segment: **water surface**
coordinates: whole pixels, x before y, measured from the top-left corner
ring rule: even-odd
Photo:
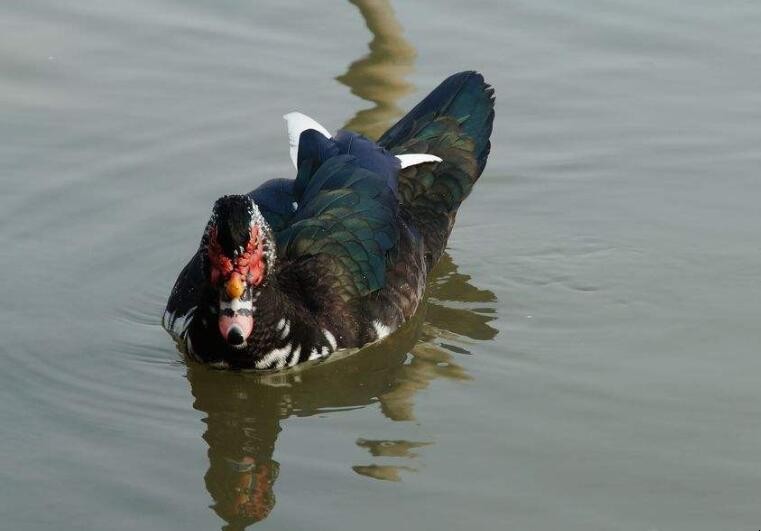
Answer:
[[[34,0],[0,5],[0,294],[0,365],[0,518],[7,529],[361,529],[757,530],[761,524],[761,385],[761,282],[761,69],[761,7],[757,2],[591,1],[480,2],[418,1],[236,2],[137,0],[129,3]],[[248,191],[268,178],[292,175],[281,114],[300,109],[332,129],[345,125],[375,136],[452,71],[480,69],[497,91],[497,116],[488,168],[460,213],[448,250],[429,287],[429,300],[416,319],[386,343],[312,369],[271,376],[221,372],[183,363],[158,323],[177,272],[195,248],[214,200],[222,194]]]

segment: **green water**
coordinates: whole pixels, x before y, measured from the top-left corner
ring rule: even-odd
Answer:
[[[761,527],[761,384],[761,178],[761,6],[756,2],[578,0],[522,2],[234,2],[147,0],[112,2],[33,0],[0,4],[0,334],[0,526],[4,529],[188,529],[463,530],[753,530]],[[415,320],[383,344],[314,368],[266,377],[216,371],[184,364],[158,322],[176,274],[195,248],[214,199],[226,193],[245,192],[271,177],[292,176],[282,114],[302,110],[333,130],[345,125],[375,136],[450,73],[478,68],[497,91],[497,112],[489,165],[460,214],[446,255],[429,287],[427,304]]]

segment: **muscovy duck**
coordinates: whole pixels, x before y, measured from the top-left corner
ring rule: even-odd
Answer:
[[[493,90],[478,72],[467,71],[450,76],[376,142],[346,130],[333,136],[317,122],[297,112],[285,115],[296,179],[272,179],[246,195],[227,195],[216,201],[198,250],[178,276],[161,322],[184,354],[196,360],[221,367],[277,371],[310,360],[324,359],[338,349],[362,346],[385,338],[414,314],[423,296],[427,275],[443,253],[459,207],[483,171],[489,152],[494,110]]]

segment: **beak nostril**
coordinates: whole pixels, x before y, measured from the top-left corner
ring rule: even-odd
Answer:
[[[245,339],[242,332],[240,328],[234,325],[229,331],[226,339],[228,343],[234,346],[239,345],[243,343]]]

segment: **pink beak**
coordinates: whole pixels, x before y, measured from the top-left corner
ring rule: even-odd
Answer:
[[[254,326],[254,319],[250,316],[246,316],[236,313],[232,316],[222,315],[219,319],[219,329],[222,336],[231,346],[242,346],[251,334]]]

